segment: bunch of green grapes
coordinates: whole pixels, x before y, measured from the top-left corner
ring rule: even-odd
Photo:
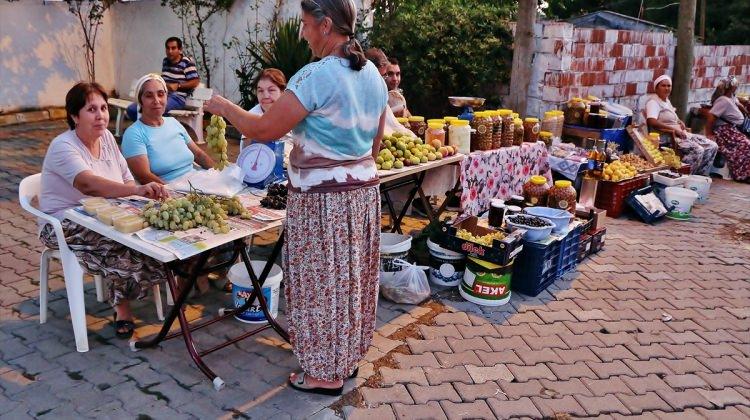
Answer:
[[[231,216],[239,216],[243,219],[250,219],[252,215],[241,203],[239,199],[236,197],[229,198],[216,196],[209,197],[215,202],[219,204],[226,213]]]
[[[226,123],[222,116],[212,115],[210,120],[210,124],[206,130],[207,134],[206,139],[209,154],[212,158],[216,162],[214,168],[220,170],[226,167],[228,163],[227,150],[227,141],[225,136]]]
[[[160,229],[167,229],[173,231],[190,229],[199,226],[203,226],[212,230],[214,234],[228,233],[230,228],[227,222],[227,214],[220,204],[216,203],[208,196],[193,193],[181,198],[169,198],[161,203],[151,201],[145,205],[142,214],[149,225]]]

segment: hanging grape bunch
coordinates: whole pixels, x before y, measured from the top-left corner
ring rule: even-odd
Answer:
[[[206,140],[209,154],[216,163],[213,169],[222,170],[228,165],[227,148],[227,141],[225,136],[226,123],[222,116],[212,115],[210,121],[210,125],[206,128],[207,134]]]
[[[287,187],[281,184],[270,184],[267,190],[268,192],[266,197],[261,200],[261,206],[265,208],[280,210],[286,209],[287,193]]]

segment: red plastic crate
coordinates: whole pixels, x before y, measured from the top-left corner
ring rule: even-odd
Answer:
[[[606,181],[600,181],[597,190],[595,205],[597,208],[606,210],[609,217],[616,218],[621,215],[625,207],[625,201],[630,192],[648,185],[649,175],[639,175],[632,179],[618,182]]]

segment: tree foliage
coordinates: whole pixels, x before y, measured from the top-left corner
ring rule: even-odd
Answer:
[[[311,62],[313,58],[312,53],[307,43],[299,37],[301,22],[300,18],[293,18],[283,22],[271,22],[269,40],[259,40],[257,36],[253,37],[255,31],[248,29],[247,33],[248,37],[246,45],[242,46],[238,39],[233,40],[235,47],[239,66],[234,70],[239,80],[240,106],[248,110],[257,102],[254,83],[257,76],[263,69],[272,68],[279,69],[288,79],[305,65]]]
[[[68,6],[68,10],[77,18],[81,28],[84,40],[84,45],[85,57],[88,80],[92,82],[96,81],[95,51],[98,32],[103,20],[106,11],[116,0],[106,0],[102,1],[94,0],[65,0]]]
[[[487,98],[490,104],[498,104],[500,95],[499,85],[508,81],[512,59],[512,36],[509,23],[516,3],[511,1],[471,0],[434,0],[427,2],[416,0],[381,1],[375,3],[373,26],[366,29],[364,38],[367,46],[382,48],[388,56],[399,59],[402,75],[402,85],[412,113],[429,116],[444,115],[457,112],[448,105],[447,96],[478,96]]]
[[[598,0],[547,0],[548,6],[544,13],[550,18],[566,19],[601,10],[608,10],[634,17],[675,28],[677,24],[679,0],[616,0],[612,1]],[[705,45],[714,45],[746,44],[750,38],[750,26],[747,22],[747,18],[750,14],[750,2],[746,0],[729,0],[721,2],[706,2],[705,31]],[[700,2],[705,0],[698,0],[699,5],[696,20],[696,35],[699,35]]]
[[[205,76],[206,86],[211,88],[211,71],[218,62],[218,58],[212,57],[211,50],[208,45],[207,35],[210,17],[218,13],[228,12],[235,0],[161,0],[161,5],[170,7],[182,22],[184,50],[191,56],[195,58],[198,69]]]

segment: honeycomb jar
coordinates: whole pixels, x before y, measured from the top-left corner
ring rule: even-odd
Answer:
[[[548,194],[548,207],[562,209],[566,210],[572,214],[575,214],[577,194],[575,189],[572,185],[572,182],[568,180],[559,180],[554,182],[554,186],[549,189]]]

